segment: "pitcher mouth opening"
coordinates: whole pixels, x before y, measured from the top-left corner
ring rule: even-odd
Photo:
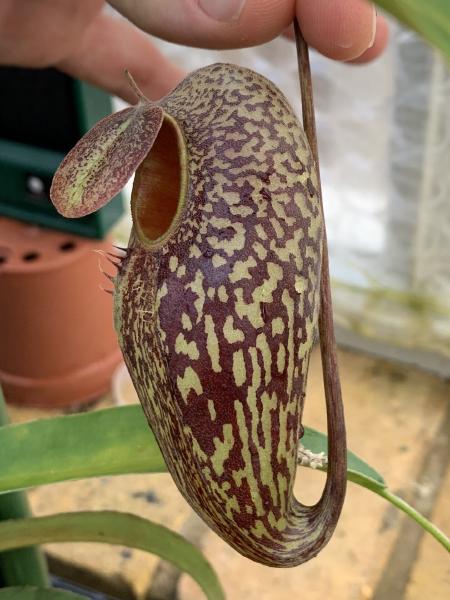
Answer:
[[[156,139],[151,149],[137,170],[133,186],[131,205],[133,222],[138,238],[146,248],[156,248],[161,246],[174,232],[177,227],[184,204],[187,190],[187,151],[185,141],[181,129],[175,120],[165,113],[163,123]]]

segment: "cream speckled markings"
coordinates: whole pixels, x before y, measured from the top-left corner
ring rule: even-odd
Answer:
[[[144,409],[176,483],[190,504],[220,536],[248,557],[272,566],[292,566],[314,556],[319,550],[327,516],[317,508],[307,512],[292,496],[302,407],[310,350],[314,339],[318,308],[318,286],[321,257],[322,223],[317,191],[317,177],[304,132],[283,95],[268,81],[251,71],[230,65],[214,65],[198,71],[181,83],[160,105],[175,120],[183,134],[187,153],[188,179],[185,203],[177,226],[162,246],[145,247],[134,233],[116,281],[116,324],[123,352]],[[139,193],[139,171],[145,168],[145,160],[137,174],[133,196]]]
[[[51,190],[52,201],[61,213],[70,217],[84,216],[100,208],[118,192],[137,167],[132,196],[133,227],[126,256],[121,258],[115,283],[115,324],[122,351],[144,410],[177,485],[189,503],[212,528],[242,554],[264,564],[283,567],[297,565],[315,556],[331,537],[341,511],[345,490],[345,447],[340,400],[329,359],[334,356],[326,334],[322,340],[328,428],[330,435],[330,460],[324,492],[316,506],[302,506],[292,495],[309,357],[315,334],[319,300],[319,275],[324,237],[316,169],[302,128],[281,92],[271,82],[251,71],[234,65],[218,64],[194,72],[160,103],[149,102],[129,78],[140,103],[103,119],[68,153],[55,175]],[[321,317],[331,315],[326,284]]]

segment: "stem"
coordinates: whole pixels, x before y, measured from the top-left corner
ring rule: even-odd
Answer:
[[[344,500],[346,488],[346,434],[340,382],[337,359],[337,352],[334,331],[329,269],[327,240],[322,197],[317,138],[316,131],[311,74],[308,47],[303,37],[297,19],[294,23],[301,94],[303,121],[304,128],[316,166],[319,202],[323,220],[322,262],[321,266],[319,326],[321,355],[327,414],[329,471],[332,477],[327,476],[327,484],[331,487],[330,494],[339,512]]]
[[[41,587],[49,586],[47,565],[42,550],[36,546],[30,546],[0,554],[0,586],[14,586],[33,585]],[[32,516],[28,503],[27,495],[23,492],[12,492],[0,496],[0,523],[7,520]],[[1,387],[0,388],[0,427],[8,426],[8,417]]]
[[[150,102],[149,100],[140,89],[137,84],[130,72],[126,68],[125,70],[125,75],[131,88],[139,100],[139,103],[143,104],[142,103],[146,104]]]
[[[414,520],[425,530],[433,536],[438,542],[442,544],[445,549],[450,553],[450,539],[436,526],[404,500],[399,497],[386,488],[374,488],[371,490],[387,500]]]

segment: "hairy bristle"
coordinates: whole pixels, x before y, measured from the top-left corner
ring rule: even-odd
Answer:
[[[99,283],[99,289],[108,294],[112,296],[114,294],[114,290],[109,290],[105,288],[101,285]]]

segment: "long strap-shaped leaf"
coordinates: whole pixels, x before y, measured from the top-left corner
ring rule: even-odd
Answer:
[[[168,471],[155,439],[145,420],[141,407],[134,405],[33,421],[0,428],[0,493],[68,480],[131,473],[160,473]],[[354,480],[364,476],[376,486],[386,487],[382,476],[349,451],[348,478]],[[305,426],[302,445],[313,452],[327,452],[327,436]]]
[[[156,524],[135,515],[110,511],[100,512],[78,512],[28,519],[13,520],[0,523],[0,551],[38,544],[61,542],[97,542],[122,545],[152,553],[172,563],[182,571],[188,573],[201,587],[209,600],[224,600],[225,596],[215,573],[211,566],[198,549],[178,534],[161,525]]]
[[[135,405],[101,410],[93,412],[49,418],[0,428],[0,493],[61,481],[127,473],[159,473],[168,471],[153,434],[147,425],[141,406]]]
[[[155,439],[146,422],[139,405],[106,409],[88,413],[39,420],[0,428],[0,494],[29,487],[74,479],[131,473],[161,473],[167,470]],[[442,532],[405,502],[389,491],[382,476],[365,462],[349,451],[347,457],[347,479],[380,495],[405,512],[438,540],[445,547],[450,550],[450,542]],[[327,452],[328,442],[326,435],[306,427],[302,442],[303,446],[314,453]]]
[[[409,27],[415,30],[429,42],[441,50],[450,61],[450,2],[447,0],[374,0],[379,5],[384,9],[390,12]]]

